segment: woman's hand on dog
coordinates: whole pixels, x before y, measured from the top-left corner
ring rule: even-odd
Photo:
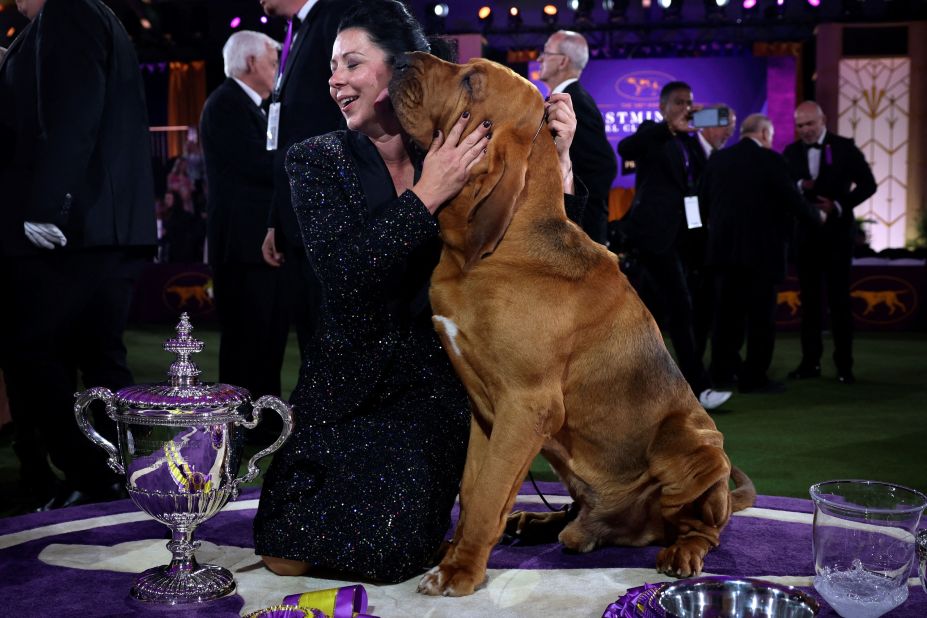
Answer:
[[[573,194],[574,188],[572,166],[569,150],[575,135],[577,124],[577,119],[573,108],[571,96],[566,93],[557,93],[550,96],[547,103],[548,127],[554,137],[554,142],[556,147],[563,179],[563,185],[564,193]]]
[[[435,132],[434,138],[424,159],[422,172],[419,181],[411,188],[432,214],[443,204],[457,195],[469,179],[471,169],[485,157],[491,133],[492,122],[488,119],[483,121],[465,138],[461,140],[461,136],[470,120],[469,112],[464,112],[446,136],[439,130]]]

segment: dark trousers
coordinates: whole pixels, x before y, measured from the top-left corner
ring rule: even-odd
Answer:
[[[105,464],[105,453],[90,442],[78,428],[73,410],[75,393],[82,387],[104,386],[114,391],[134,383],[126,361],[126,349],[122,339],[127,319],[133,286],[145,261],[120,250],[107,249],[66,252],[54,251],[28,257],[4,258],[0,276],[6,295],[3,305],[2,363],[8,386],[11,413],[15,426],[15,449],[21,460],[24,481],[42,483],[50,477],[45,460],[46,454],[75,489],[92,492],[110,485],[118,480]],[[95,414],[99,432],[112,439],[115,427],[96,409]]]
[[[321,302],[321,286],[302,247],[288,248],[285,254],[286,258],[281,268],[285,286],[289,311],[289,322],[295,326],[301,353],[301,361],[309,343],[313,340],[318,329],[319,317]]]
[[[833,359],[839,372],[851,371],[853,364],[852,346],[853,332],[850,291],[850,276],[852,256],[850,241],[816,238],[802,243],[798,251],[797,268],[802,309],[801,334],[802,354],[802,365],[808,367],[819,365],[823,352],[822,332],[823,328],[823,300],[826,285],[826,296],[834,345]]]
[[[775,282],[764,275],[748,268],[724,267],[718,269],[715,275],[716,297],[715,301],[716,317],[713,330],[711,376],[716,379],[729,379],[737,374],[740,387],[747,389],[765,386],[769,381],[767,373],[772,360],[775,337],[775,317],[776,299]],[[745,338],[747,346],[745,357],[741,365],[739,353]]]
[[[280,269],[263,264],[213,264],[213,275],[216,306],[220,329],[219,382],[245,387],[254,399],[264,395],[281,396],[281,371],[287,338],[289,309],[287,305],[283,275]]]
[[[670,337],[679,367],[696,396],[711,385],[701,357],[697,352],[693,328],[693,306],[683,262],[677,250],[672,249],[664,254],[656,254],[641,250],[639,256],[640,264],[646,272],[662,302]],[[642,291],[638,291],[642,298],[646,298],[650,295]],[[655,307],[649,307],[653,313]]]

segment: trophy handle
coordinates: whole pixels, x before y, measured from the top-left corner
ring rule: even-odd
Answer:
[[[93,401],[100,400],[106,404],[107,415],[113,416],[113,394],[109,389],[101,387],[95,387],[79,393],[75,397],[74,412],[78,426],[89,439],[104,450],[108,455],[107,465],[117,474],[125,475],[124,467],[120,464],[117,451],[113,444],[107,440],[96,431],[89,418],[89,406]]]
[[[282,418],[283,426],[281,433],[274,443],[252,456],[248,463],[248,469],[246,475],[235,480],[236,484],[252,482],[260,473],[260,469],[256,466],[256,462],[264,457],[273,453],[287,440],[293,430],[292,408],[277,397],[265,395],[253,403],[252,421],[242,421],[242,425],[248,429],[254,429],[259,423],[261,416],[261,411],[266,408],[275,412]]]

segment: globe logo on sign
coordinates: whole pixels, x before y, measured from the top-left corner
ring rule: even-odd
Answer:
[[[618,78],[615,83],[615,90],[621,97],[632,101],[654,103],[658,103],[661,89],[668,83],[676,79],[672,76],[664,72],[644,70],[646,71],[637,71],[625,74]]]

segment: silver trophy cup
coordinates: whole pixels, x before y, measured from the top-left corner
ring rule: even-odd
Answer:
[[[203,349],[203,343],[189,336],[192,328],[185,312],[177,327],[177,336],[165,342],[164,349],[178,355],[168,373],[168,383],[127,387],[114,394],[106,388],[92,388],[76,395],[75,413],[78,424],[87,437],[107,452],[109,467],[125,476],[128,493],[140,509],[170,528],[173,538],[166,544],[173,557],[170,564],[147,570],[138,577],[131,591],[133,597],[142,601],[167,604],[198,603],[220,598],[236,590],[232,572],[220,566],[197,563],[193,553],[200,544],[192,538],[196,527],[237,497],[240,485],[254,480],[260,472],[255,462],[277,450],[292,432],[292,416],[288,405],[276,397],[265,396],[252,403],[247,390],[226,384],[201,384],[196,380],[200,372],[189,356]],[[271,409],[283,419],[283,430],[275,442],[251,457],[244,476],[237,478],[243,444],[243,430],[256,428],[263,409]],[[100,435],[91,423],[90,403],[102,400],[107,414],[117,425],[119,449]]]

